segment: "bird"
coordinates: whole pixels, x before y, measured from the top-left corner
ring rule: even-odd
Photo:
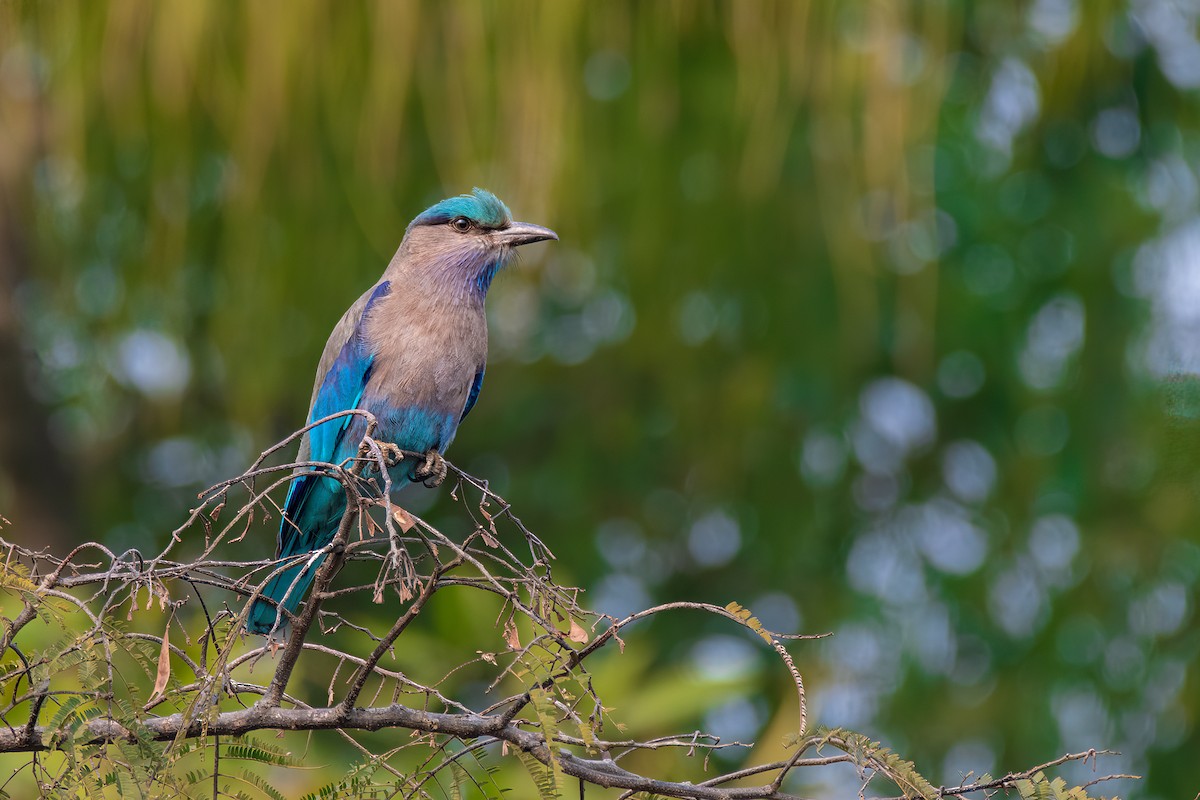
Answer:
[[[484,301],[496,274],[512,260],[519,246],[559,238],[550,228],[513,220],[509,208],[491,192],[476,188],[470,193],[443,199],[415,217],[379,280],[353,303],[334,327],[319,361],[308,416],[308,425],[336,413],[356,409],[371,413],[378,423],[372,437],[402,450],[425,454],[425,459],[404,458],[388,470],[393,488],[419,481],[439,482],[445,474],[444,454],[480,396],[486,368],[487,334]],[[269,580],[247,614],[247,631],[264,635],[286,630],[325,556],[317,552],[334,538],[347,503],[341,483],[318,470],[313,463],[339,464],[355,456],[368,426],[363,414],[347,414],[311,428],[302,438],[277,538],[276,560],[313,552],[308,560],[287,568]]]

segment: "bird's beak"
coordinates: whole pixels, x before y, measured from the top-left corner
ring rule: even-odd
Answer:
[[[495,231],[494,236],[499,242],[512,247],[548,240],[559,240],[557,234],[548,228],[524,222],[513,222],[508,227]]]

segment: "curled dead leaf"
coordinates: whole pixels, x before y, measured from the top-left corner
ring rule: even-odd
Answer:
[[[494,549],[499,546],[498,540],[489,533],[486,529],[480,526],[475,530],[480,535],[487,546]]]
[[[393,512],[393,519],[400,527],[403,533],[407,533],[415,526],[416,522],[412,515],[402,508],[397,507]]]
[[[505,624],[504,631],[504,638],[508,647],[512,650],[517,651],[521,649],[521,645],[517,629],[514,621],[510,618]]]
[[[573,642],[582,644],[589,641],[589,636],[585,629],[573,618],[570,621],[570,629],[568,635],[568,639]]]
[[[163,694],[167,685],[170,675],[170,651],[169,638],[170,618],[163,635],[157,667],[156,679],[150,699],[155,700]]]

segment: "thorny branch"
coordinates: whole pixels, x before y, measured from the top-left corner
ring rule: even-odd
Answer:
[[[451,465],[450,493],[463,529],[451,536],[393,503],[387,465],[395,459],[424,457],[373,439],[374,419],[353,410],[318,420],[262,453],[244,473],[207,489],[162,551],[148,559],[135,549],[117,553],[97,543],[81,544],[62,558],[0,539],[0,588],[21,602],[15,617],[0,619],[0,752],[34,753],[47,750],[125,742],[169,742],[178,749],[188,740],[241,735],[257,730],[338,731],[366,756],[378,759],[409,747],[428,749],[419,772],[410,776],[384,764],[409,796],[428,797],[427,782],[490,743],[522,751],[559,774],[602,787],[681,798],[791,798],[784,784],[801,770],[849,762],[889,780],[908,796],[944,797],[1009,788],[1059,764],[1105,754],[1084,752],[985,782],[925,790],[854,734],[808,731],[804,684],[785,642],[810,637],[770,632],[743,607],[691,602],[666,603],[617,620],[580,606],[578,589],[558,585],[551,576],[552,552],[486,484]],[[656,779],[619,766],[627,754],[670,748],[692,755],[746,745],[698,732],[640,740],[610,733],[618,728],[593,685],[587,659],[615,642],[623,651],[622,631],[640,620],[681,610],[716,615],[747,629],[774,650],[793,680],[800,718],[790,758],[709,777],[699,783]],[[302,608],[267,640],[244,633],[246,610],[272,576],[305,559],[232,558],[238,549],[267,550],[260,522],[272,526],[282,512],[270,495],[304,470],[316,470],[341,483],[347,508]],[[415,676],[396,665],[397,643],[422,612],[447,591],[480,593],[491,601],[496,627],[492,641],[440,675]],[[315,426],[348,414],[364,415],[367,430],[356,457],[341,464],[294,462],[272,467],[270,459]],[[442,689],[465,671],[484,675],[489,693],[516,690],[477,709]],[[422,734],[380,756],[351,734],[388,728]],[[59,638],[39,652],[23,652],[16,639],[36,620]],[[386,630],[375,631],[380,615],[355,614],[365,599],[400,609]],[[129,630],[142,611],[166,615],[166,627],[152,633]],[[324,674],[323,697],[314,698],[313,675]],[[222,525],[217,521],[228,504],[238,510]],[[252,673],[262,663],[271,670],[266,682]],[[375,580],[352,579],[374,569]],[[303,658],[304,681],[294,677]],[[193,597],[190,618],[180,614]]]

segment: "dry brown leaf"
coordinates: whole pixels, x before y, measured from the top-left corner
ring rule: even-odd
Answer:
[[[483,540],[487,546],[494,549],[499,546],[498,540],[491,535],[488,531],[481,526],[476,528],[476,532],[480,534]]]
[[[150,700],[155,700],[164,693],[170,676],[170,653],[169,636],[170,620],[169,618],[162,640],[157,668],[156,680]]]
[[[521,645],[517,629],[514,621],[510,618],[505,624],[504,633],[504,638],[508,646],[512,650],[517,651],[521,650]]]
[[[589,636],[585,629],[581,626],[572,617],[568,637],[570,641],[582,644],[588,642]]]
[[[403,533],[407,533],[415,526],[416,522],[414,518],[407,511],[402,508],[397,507],[393,512],[393,519],[400,527]]]
[[[494,549],[499,547],[498,538],[499,534],[496,526],[494,517],[486,511],[487,502],[483,502],[479,508],[481,513],[488,522],[488,526],[490,530],[484,530],[481,525],[478,530],[481,534],[485,544]]]

